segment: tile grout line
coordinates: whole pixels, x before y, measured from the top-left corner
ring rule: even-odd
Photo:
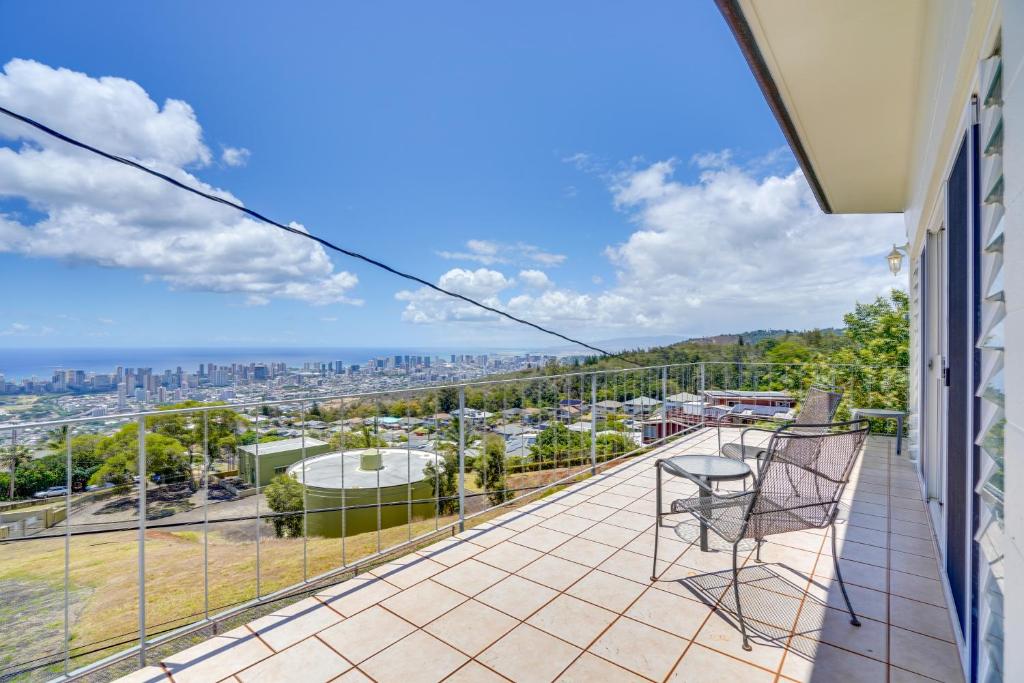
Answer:
[[[460,606],[471,600],[475,600],[476,595],[478,595],[488,589],[485,588],[477,593],[473,596],[468,597],[467,596],[465,600],[461,601],[456,605],[450,609],[440,614],[422,627],[417,626],[412,622],[398,614],[394,612],[382,604],[383,600],[378,602],[352,615],[352,617],[347,618],[351,618],[364,611],[368,610],[374,606],[378,606],[406,622],[413,626],[417,630],[424,630],[425,626],[438,620],[445,616],[456,609]],[[587,567],[589,571],[564,589],[560,591],[556,591],[556,595],[535,610],[529,615],[525,619],[521,620],[513,615],[506,615],[520,622],[520,624],[525,624],[533,628],[538,628],[530,624],[526,623],[526,619],[530,618],[540,611],[553,602],[559,597],[564,594],[565,594],[565,590],[566,591],[588,575],[593,571],[597,569],[597,567],[590,567],[586,565],[582,565],[581,563],[573,563],[582,566]],[[433,575],[427,577],[419,581],[418,581],[406,588],[402,588],[399,586],[390,582],[384,577],[373,575],[375,579],[380,580],[389,585],[394,587],[394,588],[398,589],[399,593],[403,592],[432,579]],[[478,660],[473,656],[471,656],[455,647],[451,644],[445,641],[441,641],[446,645],[466,656],[469,657],[470,661],[475,661],[482,666],[490,670],[495,671],[489,667]],[[541,560],[543,557],[551,555],[551,551],[546,551],[532,561],[523,566],[519,571],[536,562]],[[546,635],[553,637],[566,643],[573,647],[579,648],[574,644],[569,642],[553,634],[550,634],[546,631],[541,630],[543,629],[537,629]],[[537,522],[532,526],[527,528],[520,531],[516,531],[515,536],[530,529],[535,528],[541,525],[543,521],[550,518],[543,518],[541,522]],[[441,573],[446,570],[458,565],[471,559],[475,559],[475,555],[460,561],[451,567],[447,567],[443,570],[438,571],[435,575]],[[509,633],[507,632],[484,648],[481,652],[482,653],[495,644]],[[614,510],[619,511],[625,510],[628,505],[632,505],[636,500],[640,500],[642,498],[636,498],[626,506],[618,508],[611,508],[608,506],[602,506],[607,507]],[[473,545],[477,545],[483,549],[480,552],[476,553],[477,555],[486,550],[489,549],[474,543],[470,540],[466,539],[460,539],[461,543],[462,542],[472,543]],[[392,643],[387,646],[376,652],[372,655],[364,660],[365,661],[389,648],[395,644],[395,643]],[[595,654],[596,653],[589,653],[594,656],[604,660],[616,666],[620,666],[620,665],[607,659]],[[641,463],[641,459],[634,462],[624,466],[623,469],[628,469],[626,468],[632,467]],[[589,650],[582,649],[580,654],[570,662],[569,667],[581,656],[583,652],[587,652]],[[639,530],[636,537],[630,541],[630,543],[645,532]],[[496,609],[503,614],[508,614],[498,609],[490,606],[485,603],[480,604],[484,604],[492,609]],[[501,542],[506,542],[515,543],[511,540],[514,536]],[[571,538],[575,538],[579,537],[579,534],[574,534],[570,535],[568,534]],[[616,553],[620,551],[625,550],[625,547],[621,547],[616,549]],[[603,522],[602,521],[590,520],[595,522],[591,526],[598,524]],[[458,590],[452,589],[455,592],[465,597],[465,593],[460,593]],[[615,618],[609,625],[609,627],[619,619]],[[557,556],[552,556],[567,561],[572,562],[572,560],[566,560],[565,558],[561,558]],[[567,514],[567,511],[561,511],[556,514]],[[509,576],[516,575],[516,572],[509,572]],[[603,631],[595,640],[590,643],[592,645],[594,641],[595,643],[597,638],[600,638],[600,635],[603,635]],[[626,479],[626,481],[635,477],[637,475],[633,475]],[[484,561],[480,561],[489,566],[493,567],[495,566],[489,564]],[[537,550],[526,546],[522,546],[520,547],[528,548],[532,550]],[[409,636],[406,636],[395,642],[399,642]],[[428,632],[426,634],[432,637],[436,637],[431,634]],[[632,553],[638,555],[642,557],[646,557],[638,553]],[[587,602],[589,604],[594,604],[582,599],[583,602]],[[531,580],[524,577],[518,577],[527,580]],[[447,588],[449,588],[443,584],[438,584]],[[609,547],[613,547],[606,544],[601,544]],[[551,589],[550,585],[544,587]],[[685,550],[680,553],[680,557],[685,551]],[[582,532],[587,530],[585,529],[578,533],[584,533]],[[509,577],[503,577],[502,581]],[[641,594],[637,599],[644,594],[645,593],[641,593]],[[556,547],[561,547],[564,543],[558,546]],[[633,552],[628,550],[625,552]],[[545,584],[537,584],[542,586]],[[560,674],[565,672],[563,670]],[[629,605],[632,606],[633,602]],[[625,483],[624,481],[619,483]],[[556,500],[551,502],[557,502]],[[634,531],[631,528],[630,531]],[[623,580],[629,580],[628,578]],[[574,595],[569,597],[575,597]],[[645,675],[644,678],[648,678]],[[566,533],[564,532],[558,532],[561,533]],[[591,540],[589,539],[583,539],[586,540]],[[617,577],[620,578],[625,578],[623,577]],[[514,630],[513,628],[509,631]],[[609,488],[614,488],[613,486]],[[500,528],[499,526],[495,528]],[[624,526],[620,528],[625,528]],[[593,541],[598,543],[598,541]],[[515,545],[520,545],[519,543]],[[499,567],[494,567],[499,569]],[[393,596],[388,596],[389,598]],[[333,610],[336,612],[338,610]],[[655,626],[651,628],[656,628]],[[661,628],[657,630],[662,630]],[[631,673],[636,673],[635,671]],[[387,597],[384,600],[388,599]],[[575,599],[579,599],[581,598],[577,598]],[[458,668],[462,668],[461,666]],[[486,532],[486,530],[483,531]],[[548,527],[543,527],[546,528]],[[677,558],[678,560],[678,555]],[[499,672],[494,672],[497,673]]]
[[[888,514],[886,520],[887,531],[886,536],[886,558],[887,562],[886,573],[886,591],[885,595],[886,613],[886,656],[885,660],[886,666],[885,679],[887,683],[891,683],[892,653],[891,641],[892,627],[891,621],[892,615],[891,603],[892,599],[891,570],[891,522],[892,502],[891,498],[892,484],[892,457],[891,444],[887,443],[886,464],[886,474],[888,494],[887,499],[887,508]]]
[[[810,587],[814,580],[815,572],[822,557],[822,551],[825,545],[825,535],[823,535],[819,547],[814,564],[812,568],[799,603],[796,614],[784,647],[782,656],[776,670],[774,681],[777,683],[782,676],[782,671],[784,667],[786,660],[790,653],[790,647],[795,637],[801,615],[808,596]],[[826,592],[824,603],[826,611],[828,608],[827,601],[828,596]],[[840,557],[833,560],[836,562],[842,557],[840,552]]]
[[[599,503],[593,503],[609,509],[615,511],[601,520],[595,520],[587,518],[581,518],[593,523],[586,528],[574,534],[569,534],[566,532],[555,529],[551,529],[548,527],[541,527],[543,528],[564,533],[569,537],[565,542],[548,551],[542,552],[541,555],[525,565],[516,572],[507,573],[511,576],[524,569],[535,562],[540,561],[545,556],[550,556],[567,561],[574,562],[566,558],[562,558],[556,555],[551,555],[552,551],[573,539],[577,538],[581,538],[580,534],[584,533],[589,529],[599,524],[607,524],[621,528],[635,533],[635,536],[626,543],[620,546],[616,546],[593,539],[585,539],[611,548],[615,551],[613,554],[623,551],[643,557],[648,557],[641,553],[627,549],[627,546],[633,543],[647,533],[647,530],[641,530],[639,531],[618,525],[613,522],[606,521],[608,516],[610,516],[616,512],[621,511],[632,512],[625,509],[644,499],[645,496],[650,495],[650,491],[640,496],[636,497],[628,503],[620,507],[616,508]],[[642,592],[627,606],[621,611],[615,614],[616,616],[602,632],[591,641],[586,648],[582,648],[580,654],[577,655],[561,673],[562,673],[570,667],[580,658],[584,652],[588,652],[593,656],[597,657],[602,660],[607,661],[616,666],[622,666],[617,663],[590,652],[588,648],[592,646],[594,642],[598,640],[616,623],[624,616],[628,619],[632,620],[632,618],[625,615],[625,612],[629,610],[639,599],[645,595],[652,589],[658,590],[662,592],[667,592],[649,583]],[[607,476],[607,479],[621,479],[621,480],[612,485],[607,487],[605,490],[611,489],[621,484],[627,484],[632,480],[642,476],[646,479],[643,472],[637,472],[624,478],[619,476],[621,474],[626,474],[626,471],[638,466],[640,466],[653,455],[657,452],[649,454],[647,458],[637,459],[632,462],[626,462],[619,465],[615,468],[610,469],[607,471],[613,474]],[[470,559],[476,559],[476,555],[478,555],[494,546],[494,545],[488,547],[479,545],[468,539],[459,539],[459,542],[469,543],[481,549],[472,556],[466,558],[450,566],[445,565],[444,569],[442,569],[434,574],[414,583],[406,588],[401,587],[388,581],[384,576],[373,575],[374,579],[372,580],[379,580],[386,584],[395,588],[399,591],[396,594],[406,591],[430,579],[434,576],[454,567],[458,566]],[[603,570],[601,570],[596,566],[583,565],[582,563],[574,563],[586,567],[588,571],[578,579],[571,583],[562,590],[556,591],[556,595],[550,600],[546,602],[524,619],[519,619],[512,615],[508,615],[520,623],[521,624],[525,624],[527,619],[532,618],[537,613],[546,607],[563,595],[567,595],[567,591],[569,590],[579,582],[596,570],[606,573],[610,573]],[[349,619],[375,606],[380,606],[391,614],[396,614],[382,605],[383,600],[379,601],[355,613],[353,613],[351,617],[347,617],[332,606],[329,602],[317,595],[312,596],[319,603],[327,606],[334,612],[339,615],[345,620]],[[514,535],[508,539],[499,542],[499,544],[503,542],[509,542],[517,545],[513,539],[516,536],[524,532],[542,525],[547,519],[550,519],[560,514],[566,514],[570,516],[577,516],[571,514],[572,507],[570,505],[567,509],[558,511],[554,516],[542,518],[540,521],[535,522],[528,528],[520,530],[509,529],[516,532]],[[701,625],[694,633],[692,639],[688,639],[687,647],[684,650],[683,655],[689,650],[706,623],[714,613],[715,610],[721,602],[723,592],[705,618]],[[475,600],[477,595],[478,595],[488,589],[486,588],[467,598],[461,601],[453,608],[439,615],[426,624],[425,626],[441,618],[460,606],[463,605],[470,600]],[[694,542],[692,541],[677,555],[675,555],[673,560],[668,561],[669,566],[676,564],[686,553],[694,547]],[[489,670],[495,671],[466,653],[459,650],[445,641],[441,641],[458,652],[470,658],[466,661],[475,661]],[[246,629],[255,635],[260,642],[267,646],[272,653],[277,654],[265,641],[246,624]],[[755,667],[762,668],[755,664],[732,656],[727,653],[720,653],[722,654],[736,660]],[[678,637],[680,637],[675,634],[655,626],[650,625],[645,622],[638,622],[662,632]],[[565,642],[574,647],[580,647],[552,634],[549,634],[541,629],[542,632],[563,642]],[[405,619],[399,615],[394,615],[412,625],[417,630],[424,630],[424,627],[419,627]],[[623,580],[630,581],[639,585],[645,585],[615,574],[611,574],[611,575]],[[391,647],[394,643],[376,652],[365,659],[368,659]],[[481,651],[481,653],[509,633],[507,632],[500,637]],[[488,566],[494,567],[498,569],[504,570],[483,560],[476,560]],[[588,600],[574,596],[570,596],[589,604],[593,605],[595,604]],[[749,551],[744,559],[744,566],[748,565],[750,556]],[[683,657],[682,654],[671,670],[670,668],[670,673],[676,668]],[[601,494],[604,490],[595,493],[590,496],[591,498]],[[573,492],[566,494],[566,496],[577,494],[580,492],[574,490]],[[688,448],[703,442],[693,443],[687,444]],[[508,528],[497,524],[494,528]],[[467,663],[463,663],[456,671],[464,667]],[[645,483],[641,488],[648,488],[648,484]],[[418,556],[426,559],[430,559],[429,557],[421,555]],[[412,554],[418,554],[419,550],[415,550]],[[350,661],[342,656],[342,659],[346,662]],[[531,624],[527,624],[533,628],[538,628]],[[437,638],[428,632],[427,635]],[[358,665],[353,665],[354,668],[358,669]],[[819,548],[819,559],[821,554],[820,547]],[[524,577],[518,577],[527,580],[531,580]],[[713,648],[708,648],[714,651],[719,652]],[[317,638],[317,633],[312,636]],[[483,529],[482,532],[486,532],[487,529]],[[508,577],[502,577],[502,581]],[[360,670],[361,674],[366,672]],[[701,604],[708,604],[701,601]],[[527,510],[525,514],[530,514]],[[388,596],[385,600],[393,596]],[[601,607],[600,605],[594,605],[597,607]],[[337,652],[332,647],[331,650]],[[685,599],[685,596],[678,596],[681,597]],[[282,651],[286,650],[290,648],[285,648]],[[821,543],[824,544],[824,538]],[[329,596],[333,598],[338,596]],[[455,592],[460,593],[457,589]],[[638,484],[630,484],[635,486]],[[267,658],[259,660],[263,661]],[[538,502],[534,501],[531,504]],[[401,640],[395,642],[400,642]],[[288,647],[293,647],[294,645]],[[453,675],[454,673],[448,675]]]
[[[592,540],[592,541],[609,547],[615,549],[616,553],[623,550],[632,554],[636,554],[642,557],[644,557],[645,556],[641,553],[637,553],[633,551],[626,548],[626,546],[627,546],[635,542],[635,541],[646,533],[645,531],[637,531],[634,529],[630,529],[627,527],[619,527],[625,529],[629,531],[633,531],[636,532],[636,533],[632,539],[628,542],[621,546],[612,546],[612,545],[591,539],[585,539],[588,540]],[[575,581],[564,589],[560,591],[558,591],[558,595],[557,595],[551,599],[553,600],[547,602],[532,613],[526,618],[528,619],[548,605],[555,600],[561,595],[567,594],[566,592],[573,586],[595,570],[599,568],[597,567],[591,567],[588,565],[580,565],[582,566],[586,566],[588,570],[587,574],[586,574],[576,581]],[[620,616],[625,616],[624,612],[628,610],[632,605],[644,595],[648,592],[645,588],[644,592],[643,590],[639,596],[628,606],[621,612],[618,615],[615,620],[613,620],[605,630],[594,639],[588,646],[588,648],[598,639],[604,634],[603,633],[607,631],[612,625],[618,621]],[[568,535],[572,538],[576,538],[580,537],[580,534],[585,533],[586,530],[589,529],[598,524],[606,523],[610,525],[617,526],[612,522],[607,522],[604,520],[598,520],[588,519],[586,520],[592,522],[592,524],[585,529],[575,534],[566,534]],[[605,505],[600,504],[602,503],[596,503],[594,504],[602,505],[602,507],[607,507],[611,509],[619,511],[624,510],[628,507],[634,504],[639,500],[643,500],[645,495],[649,495],[649,493],[645,494],[644,495],[644,496],[640,496],[635,498],[630,502],[618,508],[610,508],[612,507]],[[686,554],[686,552],[692,548],[693,544],[693,542],[689,542],[691,543],[686,547],[677,555],[675,556],[674,560],[670,561],[669,562],[670,565],[676,563],[674,562],[678,562],[681,557]],[[408,589],[404,589],[386,580],[386,579],[387,578],[374,575],[374,578],[382,580],[385,583],[389,585],[393,586],[400,592],[401,592]],[[443,569],[438,572],[435,572],[438,574],[443,572],[450,568],[457,566],[463,562],[465,562],[469,560],[470,559],[475,559],[475,556],[472,556],[458,562],[451,566],[452,567],[445,566],[445,569]],[[516,532],[516,535],[525,531],[529,530],[530,528],[534,528],[543,524],[543,520],[550,519],[551,517],[547,517],[549,518],[544,518],[540,521],[536,522],[530,527]],[[641,464],[642,461],[638,460],[638,461],[621,466],[622,470],[630,469],[636,466],[637,465]],[[644,475],[641,473],[636,473],[636,474],[627,477],[620,482],[618,483],[627,483],[631,480]],[[342,614],[336,610],[328,603],[324,603],[322,599],[321,599],[317,596],[313,596],[317,598],[318,602],[321,602],[322,604],[326,604],[331,610],[345,618],[343,614]],[[559,514],[569,514],[572,516],[570,511],[573,509],[569,506],[567,509],[560,511],[554,515],[551,516],[554,517],[558,515]],[[475,599],[475,595],[470,597],[466,599],[468,600],[461,601],[457,606],[452,608],[452,609],[456,609],[457,607],[462,605],[466,603],[469,599]],[[550,555],[552,551],[548,551],[544,553],[543,552],[541,556],[537,558],[533,561],[534,562],[538,561],[545,555]],[[479,546],[481,549],[477,554],[476,552],[477,555],[485,551],[490,548]],[[452,610],[449,610],[443,614],[438,616],[434,618],[436,619],[434,620],[439,619]],[[578,599],[589,604],[594,604],[585,599],[581,598],[576,598]],[[631,581],[631,579],[627,579],[624,577],[620,577],[617,575],[612,575],[623,580]],[[472,543],[472,541],[467,539],[460,539],[460,542],[465,542]],[[489,566],[495,566],[488,563],[484,560],[477,560]],[[657,627],[651,627],[663,632],[670,633],[670,632],[664,630]],[[573,662],[574,662],[582,656],[582,651],[581,654],[577,656],[577,658],[572,661],[569,666],[571,666]],[[511,617],[522,623],[526,623],[526,620],[520,620],[515,617]],[[421,627],[416,627],[416,625],[411,623],[412,622],[407,622],[409,623],[415,628],[419,630],[423,630],[419,628]],[[753,664],[744,660],[737,660],[748,664]],[[749,558],[749,553],[748,556],[745,560],[745,565]],[[653,586],[648,586],[648,590],[650,588],[657,588]],[[600,495],[601,491],[597,493],[592,495]],[[466,653],[461,653],[468,657],[470,656]],[[726,653],[721,653],[727,656],[728,656],[732,657]],[[486,668],[490,669],[490,667],[486,667],[486,665],[484,665],[480,664]],[[375,654],[370,656],[374,656],[380,652],[378,650],[378,653],[373,653]],[[572,645],[574,647],[578,647],[571,643],[568,644]],[[429,579],[432,577],[427,577],[424,581]],[[266,642],[261,639],[260,637],[260,641],[265,643]],[[269,649],[273,652],[273,648],[269,648],[269,645],[268,648]],[[603,659],[605,659],[597,655],[593,655]],[[611,662],[617,666],[619,665],[617,663]],[[508,539],[509,542],[513,542],[514,543],[515,542],[510,540],[512,539]],[[418,585],[417,584],[413,584],[413,586],[409,586],[411,589],[414,585]],[[525,566],[524,564],[524,569],[527,565],[532,564],[532,562]],[[484,592],[480,590],[477,594],[477,596],[480,592]],[[556,637],[558,636],[553,636],[561,640],[563,639]],[[344,661],[349,661],[343,657]],[[470,659],[476,660],[475,659],[475,658],[470,657]],[[511,572],[510,575],[515,573],[516,572]],[[352,615],[352,616],[356,616],[357,613]],[[381,603],[377,602],[379,603],[374,603],[379,605]],[[597,607],[601,607],[600,605],[596,605]],[[689,650],[689,646],[685,649]],[[607,488],[614,488],[614,486],[610,487]],[[646,489],[646,486],[641,487]],[[561,559],[568,559],[566,558],[558,558]],[[457,650],[458,651],[460,651],[456,648],[452,648]],[[422,581],[418,582],[416,583],[422,583]],[[360,610],[360,612],[361,612],[366,610]],[[648,624],[644,625],[650,626],[652,626]],[[694,637],[696,637],[696,633],[695,632]],[[388,648],[384,648],[380,651],[384,651],[382,650]],[[583,651],[589,651],[585,649],[584,649]],[[573,495],[571,493],[567,495]],[[498,567],[496,568],[500,569],[502,568]],[[709,611],[709,617],[711,613]],[[562,642],[567,642],[568,643],[568,641],[564,641]],[[473,545],[478,545],[474,543]],[[545,528],[549,528],[547,527],[542,527]],[[569,561],[573,561],[571,560],[566,560]],[[519,577],[522,578],[526,578],[524,577]],[[679,596],[682,597],[686,597],[684,596]],[[644,622],[639,622],[642,623],[646,623]],[[554,635],[552,634],[547,634],[550,635]],[[560,533],[564,533],[566,532],[562,532]],[[493,547],[495,546],[491,546],[489,547]],[[421,556],[419,557],[423,557],[425,556]],[[555,556],[553,557],[557,557],[559,556]],[[426,558],[424,559],[428,559],[430,558]],[[637,585],[641,585],[643,584],[639,584]],[[577,596],[573,596],[571,597],[575,597]],[[429,622],[427,623],[431,623],[433,622]],[[698,629],[699,633],[700,629]],[[258,638],[258,634],[254,634],[257,635]],[[672,634],[670,635],[674,635],[676,634]],[[610,660],[606,660],[604,661],[608,661]],[[460,669],[463,667],[459,667]],[[369,606],[368,608],[365,609],[369,609]],[[247,629],[250,630],[251,632],[251,629]],[[557,546],[560,547],[562,546]],[[419,551],[414,551],[417,552]],[[820,551],[819,554],[820,556]],[[604,570],[599,570],[602,571]],[[637,582],[632,582],[635,583]],[[657,589],[660,590],[662,589]],[[717,602],[716,605],[718,604]],[[386,609],[388,608],[383,608]],[[398,616],[400,615],[395,615]],[[511,616],[513,615],[508,615]],[[287,649],[289,648],[284,648]],[[756,666],[758,665],[753,665]]]

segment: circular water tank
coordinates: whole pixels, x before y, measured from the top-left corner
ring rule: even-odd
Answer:
[[[348,536],[383,529],[435,516],[435,481],[426,479],[425,467],[436,462],[443,468],[443,458],[436,454],[421,450],[397,448],[371,448],[321,454],[293,464],[286,472],[306,487],[307,529],[310,536],[340,537],[343,533]]]

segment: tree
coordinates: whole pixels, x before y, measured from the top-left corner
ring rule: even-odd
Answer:
[[[448,452],[443,454],[442,460],[428,463],[424,469],[425,479],[435,481],[437,493],[437,511],[440,516],[454,513],[458,509],[457,486],[458,460],[457,453]]]
[[[604,460],[628,452],[637,448],[636,443],[628,436],[624,434],[614,433],[599,435],[596,440],[596,452],[599,459]]]
[[[569,429],[562,423],[556,422],[539,434],[535,443],[531,448],[531,456],[542,468],[557,467],[559,456],[566,460],[562,465],[569,465],[575,458],[583,459],[585,453],[589,453],[590,439],[589,433],[575,431]]]
[[[248,425],[248,421],[236,411],[226,408],[220,408],[200,413],[171,413],[164,415],[157,415],[147,418],[147,430],[173,438],[185,447],[188,459],[188,471],[192,477],[200,470],[198,466],[203,454],[204,438],[208,449],[211,464],[222,459],[226,453],[233,461],[237,444],[236,433]],[[195,401],[186,401],[181,403],[160,407],[161,411],[217,405],[217,403],[207,404]],[[193,487],[197,483],[193,479]]]
[[[30,461],[31,457],[29,449],[25,445],[11,444],[0,449],[0,462],[3,462],[8,471],[9,480],[8,483],[8,499],[13,500],[15,496],[15,481],[18,468]]]
[[[330,442],[333,447],[344,450],[350,448],[382,448],[387,446],[387,442],[382,438],[372,433],[369,426],[364,424],[359,430],[346,433],[342,432],[336,434],[332,437]]]
[[[67,437],[69,426],[67,425],[63,425],[48,431],[46,447],[50,449],[59,451],[64,449]]]
[[[437,405],[440,412],[450,413],[459,407],[459,401],[458,390],[453,387],[443,387],[437,391]]]
[[[496,434],[489,434],[484,438],[483,451],[481,456],[477,458],[475,465],[476,469],[476,487],[486,489],[491,505],[497,505],[511,499],[512,493],[507,490],[505,459],[506,452],[504,439]]]
[[[103,463],[92,475],[89,480],[90,484],[110,483],[119,484],[128,483],[138,470],[138,431],[136,425],[128,424],[112,435],[101,439],[96,448],[96,454],[103,459]],[[146,473],[151,479],[158,477],[161,482],[190,479],[186,449],[179,441],[164,434],[154,433],[147,433],[145,438],[146,460]]]
[[[282,474],[274,477],[264,490],[268,505],[277,515],[273,517],[272,521],[277,537],[291,536],[296,538],[303,535],[303,518],[300,513],[304,510],[304,486],[293,477],[286,474]]]
[[[461,419],[455,416],[439,436],[439,447],[445,450],[458,451],[459,435]],[[479,436],[468,422],[463,433],[463,440],[465,448],[468,449],[479,440]]]

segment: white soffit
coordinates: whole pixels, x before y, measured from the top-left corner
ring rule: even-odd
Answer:
[[[902,212],[906,204],[922,40],[927,0],[739,0],[739,5],[828,204],[834,213]]]

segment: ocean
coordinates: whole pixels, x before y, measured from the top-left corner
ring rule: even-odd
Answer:
[[[180,366],[188,372],[196,372],[200,363],[224,364],[258,362],[285,362],[290,366],[301,366],[306,362],[333,362],[339,360],[346,364],[364,364],[368,359],[393,355],[425,355],[446,357],[451,353],[487,353],[487,350],[470,349],[452,350],[433,348],[370,347],[248,348],[187,348],[165,347],[137,348],[0,348],[0,372],[7,381],[17,381],[34,376],[48,380],[56,369],[81,370],[86,372],[111,373],[117,366],[151,368],[157,373]]]

